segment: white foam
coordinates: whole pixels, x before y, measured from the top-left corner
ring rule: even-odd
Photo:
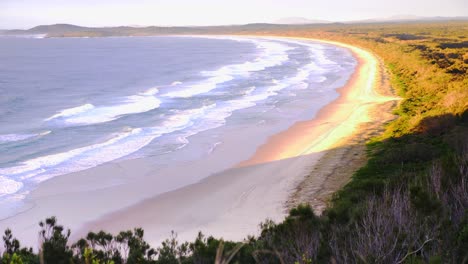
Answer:
[[[93,145],[75,149],[66,152],[49,155],[40,157],[23,162],[21,165],[7,168],[0,168],[0,175],[5,175],[11,178],[17,178],[21,180],[25,180],[47,172],[48,170],[57,166],[65,162],[84,154],[88,154],[95,150],[108,147],[121,141],[130,136],[139,134],[143,131],[140,129],[134,129],[128,132],[124,132],[114,137],[103,143]],[[129,149],[122,149],[122,151],[129,151]],[[95,163],[100,163],[98,159]],[[74,171],[72,168],[69,172]],[[107,159],[109,157],[103,157]],[[52,175],[56,175],[53,172]]]
[[[187,98],[195,95],[205,93],[210,91],[214,89],[220,84],[234,79],[234,77],[229,75],[218,75],[220,76],[215,76],[203,81],[203,83],[200,83],[191,85],[189,89],[185,89],[164,94],[164,96],[174,98],[179,97],[183,98]]]
[[[255,93],[256,87],[251,87],[247,90],[246,95],[238,99],[231,100],[224,102],[220,102],[216,107],[212,106],[207,108],[200,115],[194,116],[194,120],[198,117],[204,117],[198,121],[197,124],[191,127],[183,136],[185,138],[184,142],[188,140],[186,138],[197,134],[204,131],[220,127],[224,125],[229,117],[236,111],[255,106],[257,102],[265,100],[270,97],[276,95],[278,91],[279,91],[289,86],[283,83],[277,83],[265,88],[260,92]]]
[[[14,194],[23,188],[23,182],[30,182],[37,183],[59,175],[80,171],[122,158],[138,151],[160,136],[177,131],[185,131],[178,139],[184,145],[189,143],[186,137],[211,129],[219,127],[225,124],[227,119],[236,111],[254,106],[258,103],[278,94],[282,90],[293,86],[303,89],[308,87],[307,82],[312,74],[320,82],[324,77],[319,74],[327,71],[321,64],[332,66],[334,62],[329,61],[320,45],[310,46],[310,52],[315,60],[300,68],[295,76],[279,80],[272,80],[270,85],[263,87],[247,87],[240,98],[194,109],[175,111],[166,115],[167,119],[160,125],[156,127],[138,128],[127,128],[100,143],[63,152],[40,157],[28,160],[17,166],[6,168],[0,168],[0,196]],[[248,40],[256,43],[262,52],[256,60],[239,64],[225,66],[215,71],[209,71],[201,73],[207,77],[204,82],[188,86],[184,89],[164,94],[162,96],[177,97],[189,97],[216,89],[220,84],[238,77],[247,77],[251,72],[260,71],[273,66],[283,64],[288,58],[287,51],[293,48],[276,42],[252,40]],[[124,98],[120,104],[104,106],[96,106],[92,104],[85,104],[81,106],[62,110],[58,113],[45,120],[75,125],[92,124],[111,121],[125,115],[146,112],[159,107],[161,102],[156,96],[159,92],[158,88],[153,88],[142,93]],[[24,135],[0,135],[0,142],[10,140],[15,141],[27,136],[47,135],[49,131],[38,134]],[[174,82],[170,85],[176,89],[185,85],[180,82]],[[210,152],[218,145],[216,143]]]
[[[214,143],[208,151],[208,154],[210,154],[216,149],[218,145],[222,144],[222,142],[217,142],[215,143]]]
[[[38,134],[40,136],[45,136],[51,133],[53,131],[45,131]]]
[[[80,106],[63,110],[56,114],[46,119],[45,120],[45,121],[49,121],[53,119],[67,117],[73,116],[82,113],[86,112],[95,108],[94,105],[90,104],[85,104]]]
[[[281,42],[289,43],[294,44],[305,46],[307,46],[312,55],[312,59],[316,61],[321,66],[337,66],[340,65],[336,62],[329,59],[325,54],[325,50],[326,48],[324,44],[310,43],[312,42],[304,41],[298,41],[287,39],[281,39]],[[333,48],[335,48],[334,45]]]
[[[294,44],[308,47],[308,50],[311,56],[311,62],[299,70],[298,75],[302,74],[311,73],[315,75],[312,81],[316,83],[324,82],[327,78],[322,74],[330,72],[338,72],[341,68],[340,63],[331,60],[326,56],[325,52],[327,48],[324,44],[313,43],[309,41],[298,41],[287,39],[281,39],[280,41],[282,42]],[[337,48],[333,46],[333,50]],[[267,39],[272,39],[270,38],[264,38]]]
[[[325,52],[323,49],[319,49],[314,47],[309,49],[312,53],[314,59],[318,61],[321,66],[328,66],[335,67],[339,65],[338,63],[331,60],[326,57]]]
[[[264,87],[257,87],[253,86],[246,89],[241,98],[218,103],[218,107],[212,107],[204,110],[203,119],[199,121],[197,127],[191,127],[191,129],[184,134],[185,142],[186,138],[201,132],[219,127],[225,124],[227,119],[236,111],[255,106],[258,102],[267,100],[267,99],[276,95],[281,91],[289,87],[299,87],[299,89],[303,89],[304,87],[301,88],[301,84],[305,84],[307,88],[307,81],[311,72],[317,69],[316,63],[311,62],[300,69],[295,76],[280,80],[272,79],[271,81],[271,85]]]
[[[152,88],[140,94],[142,95],[149,96],[153,96],[157,94],[158,92],[159,94],[159,89],[155,87],[153,88]]]
[[[40,133],[34,134],[8,134],[0,135],[0,143],[14,142],[21,141],[33,138],[38,137],[44,136],[52,132],[50,131],[45,131]]]
[[[301,45],[308,47],[308,51],[311,56],[311,61],[307,64],[299,68],[295,76],[288,78],[283,81],[289,84],[293,84],[295,89],[307,89],[309,86],[309,82],[321,83],[327,80],[325,74],[336,70],[337,63],[328,59],[325,54],[324,47],[321,45],[301,42],[289,40],[285,42]]]
[[[15,181],[11,179],[4,177],[0,175],[0,197],[6,195],[13,194],[19,191],[23,186],[24,185],[20,182]]]
[[[108,106],[95,106],[91,104],[87,104],[77,107],[66,109],[44,120],[47,121],[57,121],[72,125],[84,125],[108,122],[115,120],[125,115],[141,113],[149,111],[158,108],[162,102],[155,96],[159,91],[157,88],[152,88],[142,93],[124,98],[119,104]]]
[[[35,134],[7,134],[3,135],[0,135],[0,143],[3,142],[11,142],[20,141],[36,136]]]
[[[16,179],[22,181],[30,181],[38,183],[56,176],[84,170],[90,168],[124,157],[137,151],[149,144],[153,140],[165,134],[184,129],[193,124],[193,120],[202,117],[207,110],[216,106],[214,104],[196,109],[177,111],[166,119],[160,126],[144,128],[126,128],[122,131],[104,142],[63,152],[40,157],[28,160],[17,166],[5,168],[0,168],[0,180],[5,179]],[[3,192],[10,194],[20,190],[13,188],[14,181],[10,180],[8,190]]]
[[[283,39],[280,40],[272,38],[257,38],[219,37],[209,37],[211,38],[232,39],[230,40],[252,42],[256,44],[261,53],[256,60],[238,64],[224,66],[217,70],[201,72],[203,75],[209,77],[200,83],[189,85],[183,89],[169,92],[162,95],[165,96],[175,98],[179,97],[186,98],[196,95],[207,93],[217,88],[221,84],[233,80],[234,78],[246,76],[253,72],[262,71],[269,67],[280,65],[288,60],[287,51],[295,48],[283,44],[288,43],[307,47],[312,61],[300,68],[295,76],[281,81],[284,83],[290,84],[295,83],[296,89],[308,89],[309,76],[314,75],[312,81],[316,83],[324,82],[326,78],[324,74],[331,71],[336,71],[338,63],[328,59],[325,53],[326,47],[320,44]]]
[[[327,79],[327,77],[323,76],[318,76],[311,80],[312,81],[317,83],[321,83],[326,81]]]
[[[175,98],[179,97],[184,98],[192,97],[192,96],[206,93],[217,88],[220,84],[225,83],[239,77],[247,77],[250,73],[264,70],[267,68],[283,64],[288,60],[288,56],[287,51],[294,48],[277,42],[254,39],[240,38],[229,38],[235,40],[253,42],[257,47],[261,54],[253,61],[250,61],[238,64],[227,65],[213,71],[203,71],[201,74],[206,77],[202,82],[189,85],[188,83],[183,89],[169,92],[162,95],[168,97]]]
[[[171,86],[177,86],[183,84],[183,83],[179,81],[175,81],[171,83]]]
[[[253,87],[250,87],[245,91],[244,92],[245,95],[250,95],[254,90],[255,92],[256,87],[255,86],[251,86]]]
[[[204,114],[203,127],[195,131],[195,133],[224,125],[227,118],[231,116],[233,112],[255,106],[258,102],[267,100],[269,98],[279,94],[283,90],[289,87],[295,87],[295,89],[306,89],[308,86],[308,80],[311,74],[319,74],[327,71],[319,67],[318,67],[316,63],[312,61],[299,69],[296,75],[281,80],[271,79],[271,85],[264,87],[254,87],[256,86],[249,87],[241,98],[224,102],[220,107],[215,108]],[[324,77],[318,81],[326,80],[326,78]],[[188,136],[195,134],[191,131]]]

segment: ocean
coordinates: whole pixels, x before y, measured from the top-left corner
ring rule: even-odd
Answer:
[[[9,217],[19,212],[31,192],[46,181],[61,176],[94,168],[105,164],[150,157],[155,171],[160,167],[177,166],[203,159],[210,155],[219,155],[215,151],[225,144],[220,138],[225,134],[254,127],[264,132],[256,135],[256,143],[245,146],[253,151],[270,136],[287,128],[296,122],[313,118],[318,110],[338,97],[336,89],[344,85],[358,64],[349,51],[335,46],[313,42],[283,39],[236,37],[180,37],[57,38],[15,37],[0,37],[0,220]],[[248,140],[239,139],[238,145]]]

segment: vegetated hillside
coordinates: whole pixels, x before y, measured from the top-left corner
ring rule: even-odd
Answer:
[[[25,35],[44,34],[48,37],[100,37],[123,36],[148,36],[171,35],[176,35],[211,34],[229,34],[237,32],[243,32],[260,31],[285,28],[284,29],[292,27],[291,25],[279,25],[261,23],[255,24],[233,26],[181,27],[161,27],[157,26],[139,27],[131,27],[127,26],[115,27],[84,27],[66,24],[42,25],[26,30],[10,30],[3,32],[3,34],[10,35]]]
[[[304,205],[292,210],[288,218],[282,223],[267,221],[261,225],[262,233],[258,238],[249,238],[243,242],[226,242],[210,237],[199,236],[192,243],[179,243],[174,236],[153,250],[144,240],[143,230],[137,229],[113,236],[104,232],[90,234],[71,247],[67,245],[69,233],[52,218],[41,224],[42,257],[45,263],[72,263],[468,263],[468,49],[466,45],[468,34],[468,22],[443,23],[356,25],[332,25],[321,27],[279,27],[258,25],[257,30],[248,30],[249,34],[295,36],[321,38],[345,42],[368,49],[382,58],[388,69],[392,85],[404,99],[395,110],[398,118],[387,124],[385,134],[371,140],[368,146],[369,154],[368,164],[356,172],[349,184],[337,193],[322,216],[316,216],[308,206]],[[28,263],[39,263],[39,256],[26,249],[21,249],[18,241],[14,240],[11,233],[6,232],[4,238],[5,243],[4,263],[20,263],[19,258]],[[243,30],[231,33],[245,34]]]
[[[337,233],[329,243],[333,244],[330,248],[338,262],[356,262],[397,263],[406,256],[406,261],[431,261],[446,263],[463,263],[468,261],[468,94],[468,47],[466,43],[468,35],[468,23],[453,22],[442,24],[433,23],[392,25],[358,25],[299,33],[301,35],[331,39],[349,43],[369,49],[382,58],[388,68],[392,84],[403,100],[395,112],[399,117],[387,125],[385,133],[369,143],[369,163],[357,172],[350,183],[336,194],[330,207],[325,215],[330,224],[339,226]],[[299,32],[288,32],[293,35]]]
[[[468,21],[468,17],[415,17],[397,16],[397,17],[369,19],[367,20],[343,22],[335,22],[319,20],[309,20],[302,18],[289,18],[281,19],[274,23],[254,23],[243,25],[213,26],[152,26],[134,27],[130,26],[108,27],[86,27],[68,24],[62,24],[42,25],[26,30],[10,30],[0,31],[1,35],[25,35],[44,34],[48,37],[100,37],[123,36],[148,36],[171,35],[214,34],[246,34],[259,33],[282,34],[286,31],[292,31],[294,32],[306,30],[324,30],[338,26],[340,27],[349,25],[353,26],[358,24],[374,26],[378,23],[382,25],[389,25],[425,23],[439,23],[448,22],[465,23]]]

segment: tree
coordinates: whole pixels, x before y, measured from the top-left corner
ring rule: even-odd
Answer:
[[[3,240],[5,250],[0,262],[1,263],[13,264],[26,263],[30,264],[39,263],[38,257],[33,252],[32,248],[21,248],[20,241],[14,238],[11,230],[7,229],[4,233]]]
[[[130,233],[130,237],[128,239],[129,254],[127,262],[129,264],[138,264],[151,263],[153,259],[156,255],[156,250],[152,249],[147,242],[143,239],[144,235],[144,230],[140,228],[136,228]]]
[[[57,221],[55,217],[50,217],[52,218],[47,218],[44,222],[40,221],[39,225],[41,228],[39,235],[41,243],[41,249],[40,254],[42,254],[43,258],[45,264],[69,264],[72,259],[73,254],[72,251],[67,244],[71,233],[69,229],[64,230],[63,226],[57,225]]]
[[[158,258],[157,263],[164,264],[177,264],[185,262],[189,253],[188,243],[184,243],[180,245],[177,239],[177,234],[172,230],[170,238],[163,241],[161,247],[157,249],[158,254]]]
[[[20,242],[15,238],[13,238],[13,235],[11,229],[6,229],[4,233],[3,239],[5,251],[6,254],[12,255],[20,250]]]

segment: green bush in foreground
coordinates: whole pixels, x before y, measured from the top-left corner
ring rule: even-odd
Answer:
[[[155,250],[144,239],[144,231],[138,228],[113,235],[102,231],[97,233],[90,232],[86,237],[69,246],[70,231],[59,225],[54,217],[47,219],[39,225],[41,229],[39,235],[42,242],[39,254],[34,254],[31,249],[21,248],[20,242],[14,238],[10,230],[6,230],[3,239],[4,251],[0,263],[71,263],[82,264],[95,263],[116,264],[123,263],[134,264],[223,263],[409,263],[465,263],[468,259],[468,151],[453,156],[447,160],[434,162],[430,170],[426,172],[425,179],[418,184],[385,185],[381,193],[376,193],[364,199],[352,220],[344,223],[336,220],[332,213],[333,207],[322,216],[316,216],[308,205],[302,205],[291,210],[289,215],[281,224],[268,221],[261,224],[261,234],[257,237],[251,237],[242,242],[223,241],[212,237],[205,237],[200,233],[193,242],[180,243],[175,233]]]

